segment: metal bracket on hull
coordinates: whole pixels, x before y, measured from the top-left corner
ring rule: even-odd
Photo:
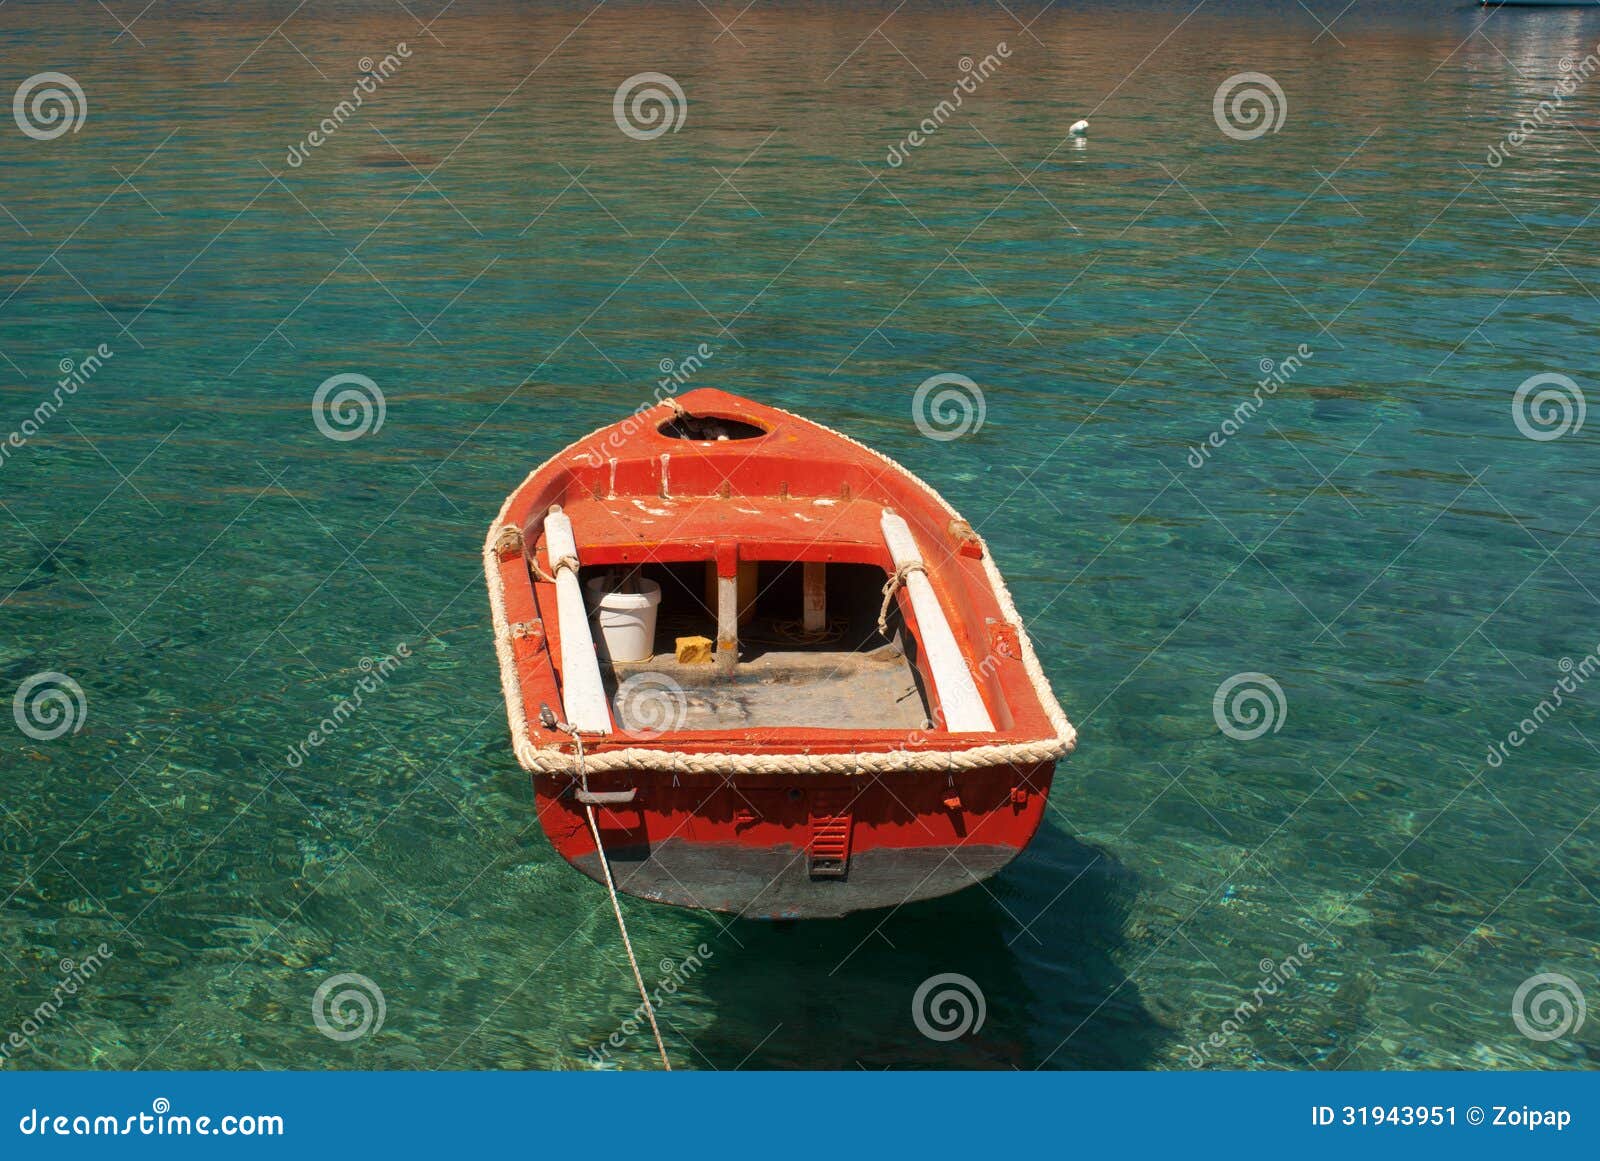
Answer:
[[[625,805],[633,802],[637,795],[637,788],[632,788],[625,791],[605,792],[593,792],[578,786],[575,792],[578,802],[585,805],[600,805],[604,806],[619,805]]]

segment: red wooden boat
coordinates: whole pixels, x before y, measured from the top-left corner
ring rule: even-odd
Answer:
[[[503,689],[515,753],[533,777],[539,818],[553,846],[573,865],[603,883],[609,868],[619,890],[654,901],[765,918],[829,917],[946,894],[994,875],[1027,845],[1041,822],[1056,761],[1074,746],[1075,733],[1051,692],[1015,608],[980,538],[932,489],[886,457],[798,415],[705,388],[646,408],[577,442],[534,470],[506,501],[488,534],[484,557]],[[654,631],[606,608],[653,606]]]

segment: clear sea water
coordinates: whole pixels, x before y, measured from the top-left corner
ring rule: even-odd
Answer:
[[[54,671],[82,687],[77,733],[0,736],[0,1043],[92,954],[103,961],[3,1068],[582,1068],[637,1004],[604,894],[552,855],[507,742],[478,555],[486,522],[534,462],[648,399],[662,363],[713,350],[694,382],[746,393],[841,427],[930,479],[988,538],[1080,739],[1034,847],[988,888],[896,911],[783,929],[628,903],[647,980],[675,982],[661,1014],[679,1068],[1595,1068],[1600,1017],[1535,1040],[1512,1017],[1519,985],[1552,972],[1600,1001],[1600,682],[1579,683],[1489,763],[1487,757],[1599,643],[1600,415],[1552,440],[1522,434],[1513,395],[1530,376],[1560,374],[1593,398],[1600,347],[1600,79],[1586,80],[1495,166],[1486,157],[1600,42],[1600,11],[1361,3],[822,4],[204,3],[73,5],[13,1],[0,8],[0,97],[44,71],[68,73],[87,101],[78,131],[38,141],[0,115],[0,434],[19,429],[63,373],[103,344],[113,353],[0,468],[0,694]],[[922,1035],[911,1009],[920,984],[943,972],[966,975],[984,994],[984,1024],[948,1042]],[[967,375],[983,393],[983,425],[952,441],[919,434],[912,394],[932,374]],[[643,71],[674,78],[688,114],[676,131],[642,141],[618,129],[612,96]],[[369,376],[386,401],[381,428],[333,441],[314,423],[313,392],[339,373]],[[337,1041],[313,1022],[313,993],[339,973],[362,974],[384,995],[383,1026]],[[1218,86],[1239,72],[1267,73],[1283,93],[1277,130],[1238,140],[1213,115]],[[1240,741],[1219,729],[1212,698],[1236,674],[1273,679],[1272,728]],[[355,86],[360,65],[404,43],[411,56],[297,168],[286,157]],[[401,644],[412,656],[295,767],[286,755]],[[1010,55],[897,167],[885,158],[1002,41]],[[1283,379],[1197,468],[1190,456],[1270,375]],[[647,1033],[611,1050],[616,1067],[652,1066]]]

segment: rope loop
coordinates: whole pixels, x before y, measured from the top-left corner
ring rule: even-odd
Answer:
[[[575,556],[568,555],[553,561],[552,572],[548,573],[540,567],[535,556],[530,554],[528,558],[531,569],[539,580],[552,585],[556,583],[556,575],[564,568],[570,569],[576,576],[580,564]]]
[[[890,607],[896,593],[905,583],[910,574],[914,572],[926,572],[921,562],[911,562],[898,565],[895,571],[887,580],[883,587],[883,600],[877,622],[877,627],[879,634],[888,637],[887,619]]]

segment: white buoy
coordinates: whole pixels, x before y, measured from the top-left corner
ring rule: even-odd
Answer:
[[[1081,119],[1071,125],[1068,131],[1070,136],[1085,136],[1089,127],[1089,121]]]

